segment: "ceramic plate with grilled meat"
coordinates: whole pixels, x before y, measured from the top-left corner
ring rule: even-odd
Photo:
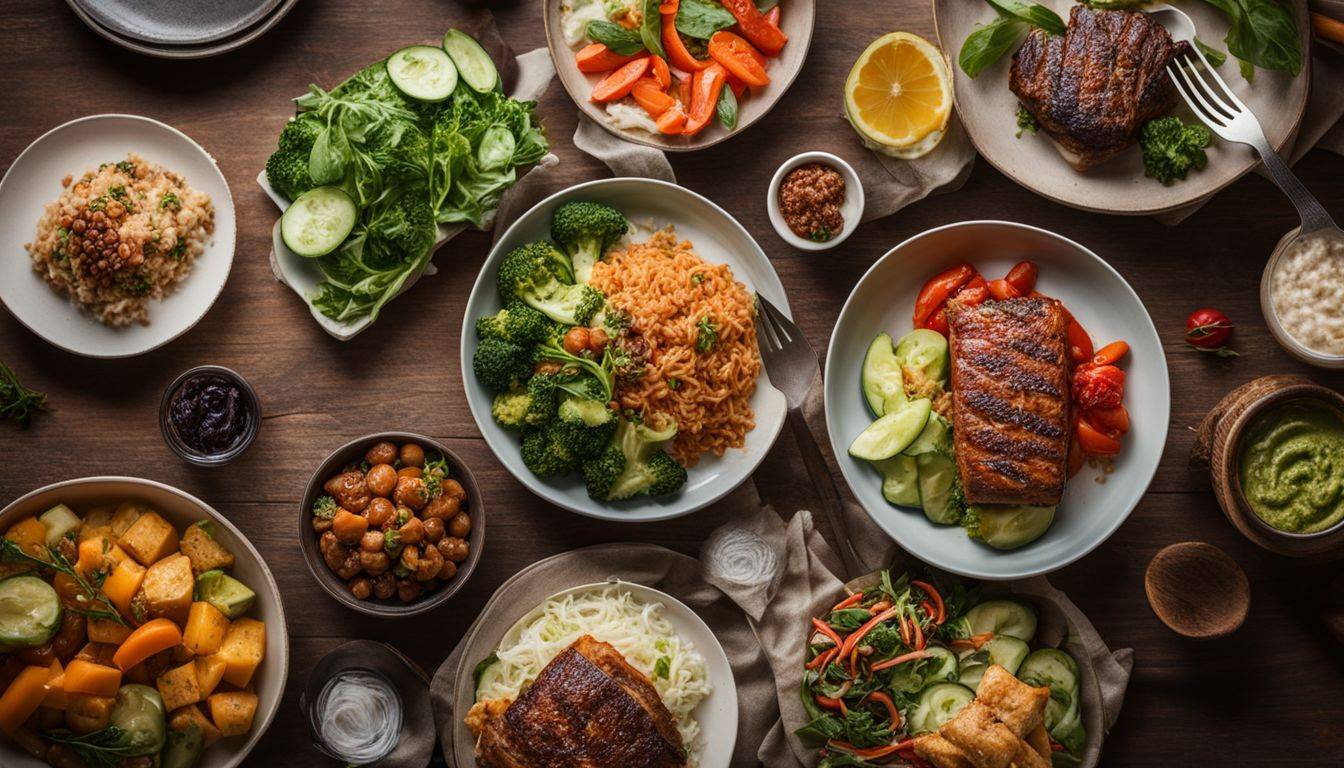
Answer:
[[[1135,143],[1143,124],[1175,108],[1178,96],[1165,68],[1175,55],[1190,47],[1186,42],[1174,42],[1166,30],[1145,12],[1132,10],[1098,10],[1075,4],[1070,13],[1066,33],[1060,37],[1035,28],[1014,55],[1010,71],[1009,87],[1045,133],[1052,139],[1067,162],[1077,170],[1087,170],[1107,160]]]

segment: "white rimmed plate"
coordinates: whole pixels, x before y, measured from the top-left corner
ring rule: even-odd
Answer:
[[[847,483],[872,519],[903,548],[927,563],[963,576],[993,580],[1017,579],[1053,571],[1081,558],[1109,537],[1137,506],[1154,475],[1165,444],[1170,412],[1170,391],[1167,367],[1160,339],[1140,299],[1119,273],[1086,247],[1046,230],[1010,222],[974,221],[947,225],[919,234],[889,251],[860,279],[839,315],[826,360],[825,407],[830,442]],[[1113,472],[1098,483],[1099,470],[1087,466],[1069,482],[1050,529],[1039,539],[1017,550],[1000,551],[971,540],[960,527],[934,525],[919,510],[892,506],[882,496],[880,475],[866,462],[851,457],[846,450],[854,438],[873,421],[859,387],[862,357],[875,335],[885,331],[897,338],[911,329],[911,314],[917,293],[928,278],[964,259],[986,276],[999,277],[1024,258],[1039,265],[1039,292],[1062,300],[1099,346],[1121,338],[1130,344],[1130,355],[1120,364],[1126,373],[1125,402],[1132,422]]]
[[[474,327],[476,318],[497,312],[502,307],[495,284],[499,264],[507,252],[525,243],[549,237],[551,213],[558,205],[571,200],[589,200],[609,204],[623,211],[632,224],[674,225],[678,236],[691,242],[699,256],[708,262],[729,264],[735,278],[790,315],[783,287],[764,251],[735,219],[708,199],[675,184],[643,178],[613,178],[584,183],[554,194],[522,215],[496,243],[481,270],[470,296],[462,325],[461,366],[469,407],[489,446],[506,468],[533,493],[566,509],[590,517],[627,522],[644,522],[673,518],[699,510],[729,493],[750,476],[773,444],[782,427],[787,407],[783,395],[771,385],[767,374],[763,369],[751,400],[756,424],[741,449],[729,449],[722,458],[707,454],[689,472],[688,484],[678,493],[660,498],[641,497],[611,504],[591,500],[578,473],[564,478],[540,479],[522,463],[519,436],[498,426],[490,415],[493,395],[476,381],[470,370],[477,343]]]
[[[131,500],[143,502],[154,508],[179,531],[197,520],[212,520],[215,525],[214,536],[235,555],[236,562],[230,573],[257,592],[257,602],[249,615],[266,623],[266,655],[251,682],[260,700],[252,728],[245,736],[223,739],[205,749],[197,768],[234,768],[241,765],[269,727],[280,705],[289,669],[289,644],[283,604],[278,588],[264,560],[242,533],[222,515],[200,499],[168,485],[140,478],[105,476],[68,480],[43,487],[22,496],[0,510],[0,531],[22,518],[43,512],[59,503],[65,503],[82,514],[95,505]],[[9,768],[43,768],[47,764],[32,758],[6,737],[0,734],[0,764]]]
[[[228,184],[210,154],[180,131],[155,120],[134,115],[108,114],[79,118],[46,132],[19,155],[0,182],[0,300],[17,320],[50,343],[69,352],[94,358],[117,358],[138,355],[170,342],[194,326],[214,303],[227,281],[234,253],[236,230],[234,207]],[[129,151],[183,176],[187,185],[210,196],[215,210],[215,229],[190,272],[168,296],[149,304],[149,325],[134,324],[121,328],[109,327],[72,304],[67,296],[50,288],[33,270],[25,245],[35,239],[37,223],[45,208],[64,191],[60,181],[67,175],[79,176],[103,163],[124,160]]]
[[[736,741],[738,710],[735,680],[726,654],[712,631],[695,612],[675,598],[657,589],[613,577],[607,581],[576,586],[554,593],[520,615],[504,633],[496,637],[488,637],[481,633],[472,634],[463,649],[454,697],[454,759],[458,768],[475,767],[474,749],[475,741],[463,720],[475,700],[472,668],[518,634],[523,624],[539,615],[544,605],[553,600],[616,586],[646,605],[658,603],[664,607],[663,613],[679,637],[690,642],[705,661],[712,690],[693,712],[700,728],[700,768],[728,768]],[[526,606],[506,605],[499,611],[522,612]]]

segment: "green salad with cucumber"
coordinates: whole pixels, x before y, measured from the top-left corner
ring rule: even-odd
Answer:
[[[996,549],[1015,549],[1038,539],[1050,526],[1054,517],[1054,506],[968,505],[962,494],[956,462],[950,404],[950,357],[947,337],[933,330],[919,327],[895,341],[885,332],[875,336],[864,357],[860,379],[863,397],[875,420],[853,440],[847,452],[852,456],[870,463],[881,479],[883,497],[893,505],[920,510],[933,524],[962,526],[970,537]]]
[[[1017,599],[980,599],[978,589],[959,584],[943,589],[928,581],[882,572],[873,584],[847,595],[824,615],[811,619],[801,697],[809,721],[795,732],[803,744],[820,750],[820,768],[929,764],[918,755],[919,737],[937,732],[980,695],[982,679],[996,666],[1030,687],[1050,690],[1042,712],[1038,698],[1035,713],[1049,741],[1050,761],[1056,768],[1078,765],[1087,737],[1082,721],[1081,674],[1076,660],[1065,650],[1035,645],[1039,615],[1034,605]]]

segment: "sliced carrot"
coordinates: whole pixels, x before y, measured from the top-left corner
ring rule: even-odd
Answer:
[[[686,125],[682,132],[686,135],[695,135],[705,128],[712,120],[716,112],[717,104],[726,79],[727,70],[716,62],[703,70],[694,73],[692,85],[692,99]]]
[[[895,704],[894,700],[887,693],[880,691],[874,691],[869,693],[867,698],[877,701],[882,704],[888,710],[890,724],[889,728],[893,730],[900,727],[903,721],[899,711]]]
[[[659,84],[662,90],[667,90],[671,85],[671,76],[669,67],[665,59],[660,56],[652,55],[650,57],[651,74]]]
[[[685,126],[687,118],[686,112],[678,102],[674,107],[667,110],[657,118],[656,123],[660,133],[667,135],[676,135],[681,133]]]
[[[1106,345],[1096,351],[1091,360],[1092,365],[1110,365],[1115,363],[1124,357],[1129,352],[1129,345],[1124,340],[1119,340]]]
[[[48,667],[35,665],[24,668],[0,696],[0,730],[12,736],[41,705],[47,694],[51,672]]]
[[[666,93],[656,80],[651,77],[644,77],[637,81],[631,89],[631,94],[635,101],[652,117],[656,119],[667,110],[676,105],[676,99]]]
[[[927,650],[917,650],[888,660],[877,663],[871,666],[871,671],[876,672],[911,661],[922,659],[928,656]]]
[[[837,632],[824,621],[814,617],[812,623],[815,629],[822,634],[831,639],[837,648],[841,647],[844,644]]]
[[[82,694],[105,697],[115,696],[122,683],[123,670],[77,658],[70,662],[65,671],[63,685],[67,694]]]
[[[726,30],[720,30],[711,37],[708,48],[711,57],[730,73],[750,86],[761,87],[769,84],[770,80],[763,66],[763,59],[747,40]]]
[[[634,60],[637,56],[628,56],[616,53],[601,43],[592,43],[576,53],[576,61],[579,71],[587,73],[604,73],[617,69]]]
[[[856,604],[862,601],[864,596],[864,592],[857,592],[850,595],[832,607],[830,613],[847,608]],[[818,621],[816,618],[814,621]]]
[[[769,23],[757,7],[754,0],[721,0],[723,5],[737,20],[737,25],[743,36],[765,55],[773,57],[778,55],[788,40],[787,36],[776,26]]]
[[[662,26],[662,41],[667,57],[667,63],[679,70],[690,73],[702,70],[708,67],[713,61],[702,61],[695,58],[688,50],[676,29],[675,22],[675,13],[671,14],[663,14],[661,18]]]
[[[937,609],[936,615],[929,616],[934,620],[934,624],[942,624],[945,619],[945,607],[943,599],[937,589],[927,582],[916,580],[911,580],[910,584],[922,590],[933,602]]]
[[[635,82],[639,80],[649,70],[649,59],[646,55],[624,65],[609,74],[595,86],[590,99],[595,102],[609,102],[619,100],[629,94]]]
[[[133,667],[155,654],[182,644],[182,633],[178,626],[168,618],[156,618],[137,628],[116,651],[113,657],[114,664],[124,671]]]
[[[807,669],[813,669],[824,668],[830,660],[837,652],[837,648],[829,648],[816,656],[804,666]]]
[[[870,606],[869,611],[871,615],[876,615],[892,607],[892,603],[887,600],[882,600]]]

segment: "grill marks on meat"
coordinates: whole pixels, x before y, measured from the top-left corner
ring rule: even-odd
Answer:
[[[516,701],[501,710],[497,702],[480,702],[468,717],[468,723],[478,735],[476,754],[481,768],[672,768],[686,763],[675,721],[647,677],[632,667],[612,645],[584,636],[556,656]]]
[[[1065,36],[1051,35],[1035,28],[1012,58],[1009,86],[1072,166],[1081,171],[1098,165],[1134,143],[1144,123],[1171,110],[1178,96],[1164,68],[1175,55],[1190,48],[1187,42],[1174,43],[1168,32],[1145,12],[1128,10],[1096,10],[1077,4],[1071,11]]]
[[[969,307],[953,301],[949,306],[954,438],[959,475],[968,504],[1052,505],[1058,503],[1065,485],[1069,431],[1068,365],[1065,314],[1058,301],[1043,297],[1015,299]]]

